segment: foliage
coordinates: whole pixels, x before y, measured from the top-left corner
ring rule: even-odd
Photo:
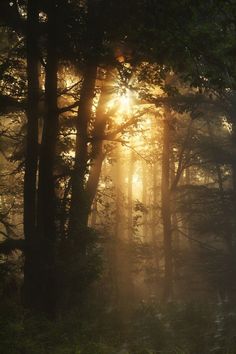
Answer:
[[[108,315],[100,305],[99,313],[94,306],[88,313],[87,320],[78,310],[71,313],[65,313],[54,320],[49,320],[43,317],[26,312],[16,304],[4,302],[1,306],[0,334],[1,350],[5,354],[57,354],[114,354],[120,352],[130,354],[168,354],[196,354],[200,353],[208,354],[212,353],[223,354],[227,353],[234,354],[236,347],[236,340],[234,331],[230,329],[236,322],[235,309],[228,309],[226,303],[216,306],[211,304],[193,303],[180,304],[174,303],[163,306],[153,303],[142,303],[127,327],[126,331],[120,331],[115,312]]]

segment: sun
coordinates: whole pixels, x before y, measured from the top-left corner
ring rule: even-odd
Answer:
[[[118,101],[119,107],[118,109],[119,113],[126,113],[126,114],[130,113],[131,103],[131,101],[130,96],[128,92],[126,92],[122,94],[118,97]]]
[[[113,96],[111,100],[108,101],[107,106],[107,110],[111,110],[115,108],[113,107],[116,107],[116,114],[120,116],[121,117],[128,116],[131,114],[132,102],[132,98],[130,93],[129,90],[123,88],[119,88],[118,92]]]

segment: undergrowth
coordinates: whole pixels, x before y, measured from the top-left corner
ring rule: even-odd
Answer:
[[[167,305],[153,304],[141,304],[132,316],[124,323],[119,316],[119,311],[109,311],[105,308],[91,308],[87,313],[76,310],[70,313],[65,313],[50,321],[43,316],[31,314],[18,305],[6,301],[0,305],[1,316],[0,321],[0,352],[4,354],[136,354],[236,354],[236,318],[235,311],[223,304],[217,305],[189,303],[181,304],[172,303]]]

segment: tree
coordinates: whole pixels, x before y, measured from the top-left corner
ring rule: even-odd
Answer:
[[[8,18],[1,18],[14,34],[26,40],[26,51],[13,51],[15,59],[27,64],[28,92],[26,97],[23,86],[15,86],[0,95],[1,111],[6,115],[10,106],[19,111],[27,105],[27,130],[25,160],[24,211],[25,243],[8,241],[8,246],[25,248],[25,301],[32,308],[44,309],[47,313],[53,310],[59,290],[53,289],[63,273],[70,273],[69,259],[78,260],[81,267],[79,274],[75,271],[71,277],[73,286],[76,278],[84,284],[91,281],[83,281],[88,275],[86,271],[92,263],[93,251],[89,259],[88,254],[95,243],[94,234],[88,227],[88,220],[99,183],[104,159],[116,144],[131,145],[133,135],[140,137],[137,127],[146,118],[139,112],[120,124],[113,122],[117,114],[106,104],[120,88],[123,96],[126,91],[134,93],[136,102],[150,103],[169,112],[190,112],[192,119],[198,122],[204,106],[216,111],[220,110],[234,126],[234,108],[235,70],[232,55],[235,46],[234,5],[229,2],[223,4],[216,0],[206,3],[200,1],[194,4],[190,1],[161,1],[157,3],[148,1],[83,1],[27,1],[16,2],[3,1],[0,6]],[[171,208],[178,198],[175,194],[182,176],[187,167],[185,152],[196,154],[197,149],[186,146],[183,139],[174,154],[171,148],[170,138],[176,138],[168,118],[164,121],[162,165],[162,215],[163,219],[166,292],[165,298],[171,298],[173,278],[173,228],[171,222]],[[206,187],[208,178],[217,177],[222,200],[225,193],[221,173],[226,167],[214,157],[216,172],[210,174],[213,164],[209,164],[208,173],[198,166],[205,163],[203,156],[197,155],[194,167],[190,166],[194,181],[198,180],[196,169],[204,175],[205,181],[201,183]],[[61,82],[72,67],[79,82],[61,88]],[[138,201],[136,206],[146,225],[143,234],[148,234],[148,208]],[[129,205],[133,206],[133,170],[131,162],[129,180]],[[153,224],[152,234],[154,238],[161,231],[157,220]],[[155,178],[153,202],[158,205],[157,182]],[[143,184],[143,202],[148,200],[148,193],[144,179]],[[175,173],[170,184],[171,163],[177,166]],[[234,180],[235,164],[232,152],[230,161]],[[9,65],[9,58],[4,58],[0,70]],[[130,229],[133,212],[131,207],[128,212]],[[133,123],[137,125],[129,135],[126,131]],[[66,103],[65,92],[71,93],[70,101]],[[18,64],[13,60],[11,70],[16,70]],[[63,154],[76,155],[65,160]],[[119,73],[120,83],[116,84],[116,74]],[[228,242],[234,256],[233,242]],[[212,15],[212,20],[205,14],[208,10]],[[209,189],[210,200],[215,191]],[[70,137],[66,142],[66,135],[73,135],[77,138]],[[137,221],[138,234],[142,233]],[[73,109],[78,109],[76,119]],[[64,246],[66,251],[61,263]],[[224,97],[223,104],[218,101]],[[236,194],[234,185],[232,195]]]
[[[171,209],[170,188],[170,151],[171,147],[170,143],[171,131],[171,113],[167,111],[164,113],[163,128],[163,142],[162,165],[161,193],[162,202],[161,206],[162,208],[163,230],[164,253],[165,265],[164,288],[164,297],[167,301],[172,299],[173,293],[173,272],[172,239]]]
[[[37,253],[37,201],[37,182],[38,160],[39,151],[38,150],[38,144],[39,104],[39,6],[38,1],[29,1],[27,11],[27,66],[28,88],[27,111],[27,137],[25,163],[24,192],[24,223],[25,245],[24,288],[25,302],[31,306],[31,302],[37,301],[36,299],[39,295],[39,289],[37,285],[38,280],[37,277],[38,260]]]

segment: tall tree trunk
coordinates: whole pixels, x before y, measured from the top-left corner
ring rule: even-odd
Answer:
[[[232,165],[231,164],[232,171],[232,185],[233,193],[232,198],[233,196],[233,200],[234,216],[236,213],[236,159],[234,155]],[[232,142],[235,150],[236,144],[236,122],[234,122],[235,118],[234,116],[232,120],[233,121],[232,128]],[[236,237],[236,224],[235,220],[236,220],[234,217],[235,221],[234,219],[233,229],[234,237]]]
[[[223,214],[227,213],[226,212],[226,206],[224,192],[223,180],[222,176],[221,165],[217,162],[216,162],[215,165],[217,175],[217,179],[221,204]],[[228,250],[231,254],[232,251],[232,230],[230,230],[230,226],[227,222],[227,224],[225,227],[225,238],[228,249]],[[212,127],[209,121],[207,121],[208,134],[212,145],[214,146],[215,142],[214,134],[212,128]],[[214,152],[214,157],[216,161],[217,161],[217,157],[217,156]],[[235,192],[236,190],[236,180],[235,182]]]
[[[157,220],[158,218],[158,211],[157,213],[158,205],[158,190],[157,179],[158,171],[157,166],[158,168],[158,164],[156,161],[153,163],[152,174],[153,179],[152,182],[153,187],[152,191],[153,197],[152,204],[153,202],[152,208],[152,212],[151,219],[152,217],[151,228],[151,241],[154,254],[153,255],[154,265],[156,274],[155,276],[156,280],[155,285],[155,290],[159,290],[160,269],[160,255],[158,249],[158,242],[159,244],[157,228],[158,224]]]
[[[171,122],[170,121],[171,117],[169,112],[166,111],[163,124],[163,140],[162,163],[161,198],[161,202],[163,225],[164,251],[164,293],[163,293],[165,301],[171,300],[173,295],[173,271],[172,248],[172,234],[171,221],[170,198],[170,135],[171,131],[170,126]]]
[[[95,121],[93,132],[93,140],[92,145],[91,160],[92,160],[88,179],[85,190],[87,195],[88,205],[88,212],[89,214],[94,199],[96,194],[102,167],[103,162],[105,157],[105,153],[103,151],[103,137],[105,134],[105,130],[107,122],[109,115],[106,111],[106,105],[109,100],[109,96],[107,87],[108,81],[109,83],[110,75],[107,71],[107,75],[102,85],[101,92],[98,104]]]
[[[131,241],[132,241],[133,229],[133,181],[134,163],[134,152],[132,151],[131,150],[130,155],[128,170],[128,240]]]
[[[45,312],[52,312],[55,304],[55,276],[54,272],[56,229],[55,223],[56,213],[56,198],[54,182],[54,169],[56,150],[56,146],[58,130],[57,85],[58,58],[57,53],[57,26],[56,1],[52,0],[48,4],[47,10],[48,20],[47,60],[46,66],[45,85],[45,111],[44,122],[40,152],[39,171],[37,229],[40,240],[40,289],[38,289],[41,298],[40,305]]]
[[[159,164],[157,159],[153,160],[152,173],[152,202],[151,225],[151,242],[153,250],[153,260],[155,271],[155,275],[154,290],[157,295],[160,290],[160,258],[159,245],[160,241],[158,238],[158,226],[159,222],[158,221],[159,217],[158,198],[159,192],[158,183],[159,167],[158,169]],[[157,129],[157,118],[156,116],[152,123],[152,138],[154,142],[157,138],[155,133]]]
[[[74,168],[72,178],[72,189],[71,204],[69,222],[69,232],[70,238],[76,242],[81,252],[85,252],[86,244],[86,237],[85,237],[89,214],[91,206],[88,197],[86,189],[86,174],[88,170],[88,162],[89,158],[88,147],[88,128],[92,115],[93,101],[95,94],[95,88],[99,58],[100,49],[102,41],[104,29],[104,24],[101,22],[100,11],[102,11],[101,2],[95,2],[92,0],[87,0],[87,31],[86,35],[87,43],[87,52],[86,63],[83,76],[84,78],[80,94],[79,108],[76,123],[76,136],[75,159]],[[98,163],[96,169],[100,168]]]
[[[103,137],[105,129],[107,117],[105,113],[106,91],[102,89],[95,119],[95,124],[92,139],[88,137],[88,129],[91,122],[97,72],[97,67],[92,61],[86,68],[83,85],[81,91],[79,109],[77,119],[76,148],[75,155],[75,161],[72,179],[72,191],[69,221],[69,230],[68,228],[69,240],[68,246],[72,261],[71,266],[76,262],[78,265],[77,270],[79,275],[73,284],[69,285],[69,292],[75,297],[70,300],[70,304],[75,300],[82,299],[84,292],[89,285],[90,281],[86,274],[90,257],[87,246],[90,242],[89,238],[88,221],[91,209],[97,190],[103,162],[105,155],[103,151]],[[82,278],[79,277],[83,273]]]
[[[128,191],[127,210],[127,233],[126,250],[124,259],[123,263],[125,267],[125,292],[124,296],[129,304],[134,303],[135,299],[136,301],[135,294],[135,289],[133,275],[133,261],[134,261],[131,250],[132,250],[134,240],[133,217],[133,179],[135,159],[134,153],[131,149],[129,160],[128,173]],[[128,310],[130,309],[126,309],[126,314],[128,315]]]
[[[126,328],[127,322],[129,319],[131,307],[129,306],[132,300],[134,304],[133,291],[132,274],[131,270],[132,262],[129,252],[130,252],[130,243],[126,236],[125,231],[125,226],[124,219],[127,214],[126,213],[124,207],[124,196],[122,191],[124,171],[121,157],[122,149],[119,145],[116,150],[116,157],[117,161],[115,165],[114,176],[116,195],[115,227],[114,254],[114,260],[115,264],[114,269],[114,280],[116,292],[115,305],[119,312],[119,319],[123,330]]]
[[[88,169],[88,126],[91,119],[92,113],[93,101],[95,93],[95,84],[97,73],[97,66],[92,62],[87,64],[84,74],[84,79],[81,91],[80,98],[78,116],[77,115],[76,126],[77,131],[76,134],[75,161],[72,179],[72,192],[70,213],[69,226],[69,234],[72,239],[77,240],[77,244],[81,241],[84,243],[84,241],[79,239],[83,236],[80,232],[84,232],[87,226],[88,218],[90,208],[85,188],[86,182],[86,173]]]
[[[228,277],[225,278],[229,281],[220,281],[218,287],[219,285],[219,294],[223,300],[223,298],[230,296],[233,280],[235,276],[235,257],[233,243],[233,233],[232,224],[229,222],[227,212],[227,207],[224,192],[224,188],[222,174],[221,165],[217,161],[217,157],[214,153],[214,157],[216,161],[215,165],[216,169],[220,200],[220,206],[222,211],[224,222],[223,234],[227,250],[227,260],[226,260],[228,267]],[[215,140],[214,133],[211,125],[209,121],[207,123],[208,133],[211,143],[214,148]],[[234,192],[236,196],[236,178],[233,184]],[[235,170],[233,168],[233,176],[236,176],[236,167]],[[236,207],[236,198],[234,195],[235,199],[235,209]]]
[[[115,156],[117,160],[114,167],[114,174],[113,179],[115,187],[115,210],[114,221],[115,225],[114,225],[113,258],[114,265],[113,269],[114,293],[114,302],[119,310],[123,308],[123,294],[122,290],[123,272],[122,272],[124,252],[123,237],[122,239],[124,228],[123,230],[122,217],[122,194],[121,190],[122,180],[122,175],[120,158],[121,150],[119,145],[116,150],[116,154]]]
[[[38,130],[39,108],[39,72],[38,31],[39,17],[38,0],[29,0],[27,7],[27,35],[26,39],[27,51],[27,66],[28,88],[27,117],[27,130],[26,153],[25,164],[24,187],[24,224],[25,246],[24,282],[24,301],[27,306],[32,307],[34,306],[35,297],[37,297],[37,290],[35,284],[37,277],[35,273],[37,267],[36,246],[36,202],[38,151]]]
[[[148,220],[147,201],[147,181],[148,177],[147,170],[148,167],[145,161],[142,161],[142,188],[143,186],[142,195],[142,202],[144,206],[143,217],[143,236],[144,240],[147,240],[148,238]]]
[[[174,270],[175,279],[179,277],[178,260],[178,258],[180,250],[180,237],[179,230],[178,219],[176,211],[176,188],[178,184],[180,181],[181,177],[179,177],[175,187],[171,192],[171,204],[172,224],[172,238],[175,255],[173,258],[173,272]],[[171,162],[170,160],[171,166],[171,174],[170,178],[172,187],[175,183],[176,179],[175,162],[174,158],[174,154],[172,152],[171,157]],[[181,175],[182,177],[182,172]]]
[[[83,75],[83,81],[80,93],[79,107],[76,122],[75,160],[71,180],[71,197],[68,227],[68,237],[67,247],[71,258],[69,268],[75,274],[74,264],[77,264],[77,275],[73,282],[74,284],[69,284],[70,304],[74,300],[78,302],[79,298],[82,300],[85,291],[89,285],[91,276],[88,264],[91,259],[91,254],[88,249],[89,239],[88,221],[91,208],[96,192],[104,157],[102,149],[103,143],[101,137],[96,141],[91,141],[88,135],[91,121],[93,117],[93,107],[96,90],[97,71],[100,58],[101,48],[104,31],[104,26],[99,15],[102,11],[101,2],[95,2],[92,0],[88,0],[86,4],[86,26],[87,30],[85,34],[86,39],[85,58],[85,65]],[[99,130],[101,125],[103,131],[105,126],[104,122],[98,122]],[[96,149],[96,156],[93,160],[93,154]],[[91,155],[91,147],[93,151]]]

